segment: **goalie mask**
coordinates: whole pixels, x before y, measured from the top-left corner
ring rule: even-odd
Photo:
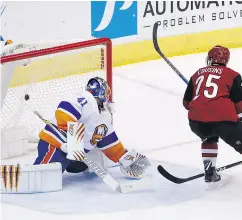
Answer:
[[[110,88],[105,80],[99,77],[94,77],[96,78],[91,78],[88,82],[86,88],[86,90],[90,92],[97,100],[99,102],[103,103],[109,101],[110,95],[111,95],[111,91]]]

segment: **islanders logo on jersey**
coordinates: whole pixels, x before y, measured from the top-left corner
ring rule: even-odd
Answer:
[[[92,138],[90,141],[91,144],[94,145],[95,145],[107,135],[108,129],[106,125],[104,124],[100,124],[102,125],[97,126],[94,131]]]

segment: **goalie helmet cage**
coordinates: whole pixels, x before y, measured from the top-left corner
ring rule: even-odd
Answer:
[[[112,91],[112,43],[110,39],[106,38],[100,38],[79,42],[64,44],[52,47],[47,44],[37,49],[39,46],[27,44],[18,44],[15,49],[10,52],[15,54],[1,56],[1,63],[1,128],[2,132],[5,128],[24,127],[28,128],[30,142],[38,140],[38,133],[44,127],[44,123],[39,120],[30,109],[39,111],[45,117],[49,119],[53,118],[56,107],[63,97],[71,94],[80,92],[85,86],[87,82],[90,78],[98,76],[106,79]],[[27,103],[24,99],[26,93],[30,97]],[[28,52],[17,53],[20,48]]]

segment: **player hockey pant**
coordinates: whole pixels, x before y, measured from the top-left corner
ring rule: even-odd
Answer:
[[[62,172],[66,171],[72,173],[77,173],[82,172],[87,169],[87,167],[84,163],[77,161],[72,161],[67,159],[66,157],[66,153],[65,153],[59,149],[40,139],[39,143],[38,144],[38,156],[35,161],[34,164],[34,165],[39,164],[44,164],[56,162],[60,162],[62,165]]]
[[[201,138],[203,142],[212,143],[217,143],[220,137],[223,140],[237,151],[242,154],[242,122],[230,122],[226,121],[220,122],[202,122],[189,120],[189,124],[191,129],[195,134]]]

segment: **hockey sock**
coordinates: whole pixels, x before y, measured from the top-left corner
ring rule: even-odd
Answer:
[[[215,168],[216,164],[217,157],[218,151],[218,144],[216,143],[203,143],[201,146],[202,153],[202,157],[203,161],[208,160],[212,162],[212,166],[214,166]]]

